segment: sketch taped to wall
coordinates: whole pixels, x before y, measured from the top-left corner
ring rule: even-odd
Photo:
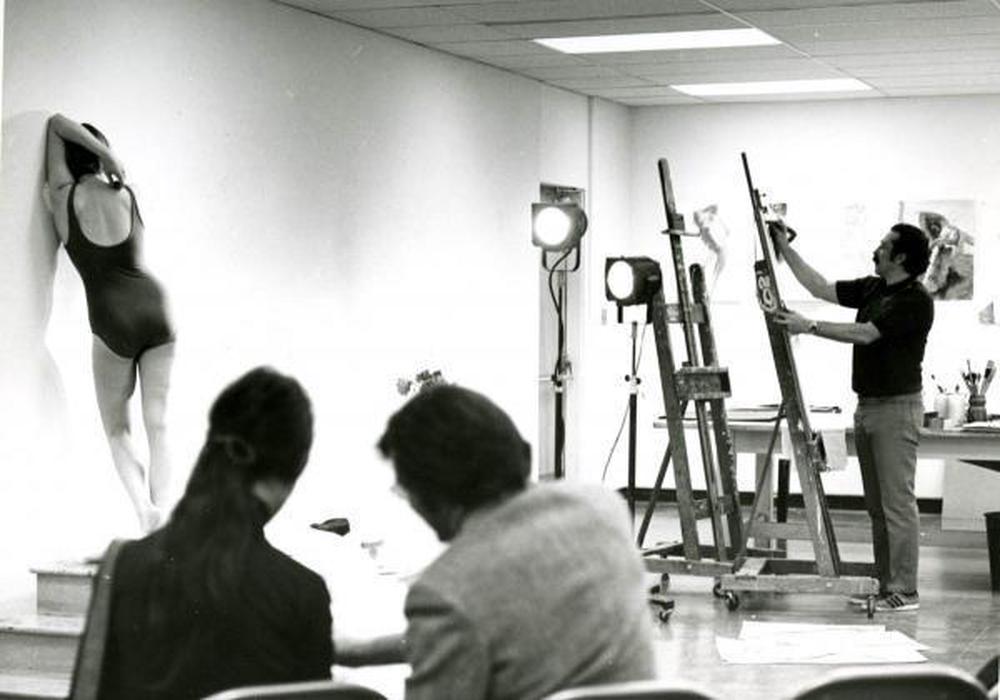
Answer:
[[[973,298],[974,288],[975,220],[975,200],[940,200],[934,201],[901,202],[900,221],[918,226],[931,237],[931,261],[922,281],[936,300],[968,300]]]

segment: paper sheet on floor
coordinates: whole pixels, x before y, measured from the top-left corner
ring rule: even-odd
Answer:
[[[757,622],[749,621],[744,623],[737,639],[716,636],[716,645],[721,658],[728,663],[741,664],[857,664],[880,663],[919,663],[927,660],[920,652],[928,648],[900,631],[885,629],[884,625],[837,625]]]

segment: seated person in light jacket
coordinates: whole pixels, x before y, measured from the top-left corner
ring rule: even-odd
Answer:
[[[530,470],[530,446],[522,439],[510,418],[486,397],[456,386],[439,386],[418,394],[390,419],[378,447],[393,463],[399,488],[449,548],[412,584],[406,603],[408,659],[413,669],[406,688],[407,700],[480,698],[530,700],[567,687],[653,678],[652,624],[647,606],[642,563],[630,535],[625,502],[601,488],[565,484],[526,486]]]
[[[224,389],[211,408],[208,432],[184,495],[166,526],[144,539],[125,544],[118,555],[114,576],[102,699],[155,700],[198,698],[236,686],[330,679],[333,658],[329,593],[322,579],[272,547],[264,537],[263,527],[283,504],[306,464],[314,432],[310,401],[297,381],[266,368],[257,368]]]

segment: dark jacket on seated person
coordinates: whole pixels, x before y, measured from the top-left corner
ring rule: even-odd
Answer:
[[[406,700],[532,700],[569,687],[654,678],[655,666],[652,642],[653,628],[648,608],[641,560],[630,533],[625,502],[603,488],[563,484],[533,486],[497,506],[483,508],[469,515],[448,548],[412,585],[406,603],[408,653],[413,670],[407,683]]]
[[[238,686],[330,679],[333,654],[329,595],[322,578],[271,546],[264,537],[262,527],[259,535],[248,548],[240,600],[233,602],[239,614],[225,618],[197,605],[184,608],[183,619],[164,620],[164,610],[155,610],[151,604],[160,574],[171,565],[159,545],[165,529],[122,547],[115,569],[109,635],[101,697],[110,700],[157,700],[197,698]]]

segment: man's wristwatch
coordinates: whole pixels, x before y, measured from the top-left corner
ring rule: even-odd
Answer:
[[[809,321],[808,332],[815,335],[818,331],[819,322],[815,320]]]

